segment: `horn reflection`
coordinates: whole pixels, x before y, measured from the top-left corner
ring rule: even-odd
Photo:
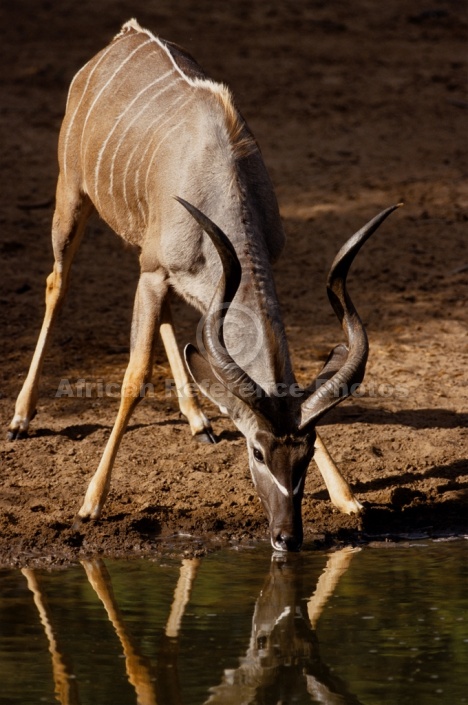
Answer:
[[[328,705],[358,705],[358,701],[321,660],[315,628],[323,609],[352,560],[355,549],[345,548],[330,555],[311,596],[310,587],[305,585],[303,565],[307,558],[305,554],[274,555],[253,610],[250,636],[245,653],[239,657],[238,666],[224,671],[220,679],[211,686],[204,701],[205,705],[234,705],[264,702],[318,702]],[[182,694],[183,673],[178,669],[180,641],[183,634],[183,619],[197,574],[202,567],[201,559],[186,559],[182,561],[169,615],[158,645],[157,653],[148,658],[142,655],[136,639],[131,634],[119,609],[112,587],[111,578],[102,559],[82,560],[87,579],[101,602],[122,648],[128,680],[134,690],[138,705],[188,705]],[[23,573],[33,596],[49,644],[56,698],[63,705],[79,704],[78,690],[79,685],[65,659],[49,607],[36,571],[24,569]]]

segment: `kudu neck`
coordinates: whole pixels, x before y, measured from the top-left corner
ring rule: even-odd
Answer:
[[[279,384],[291,385],[294,380],[285,331],[273,277],[270,256],[263,231],[259,225],[255,212],[246,209],[244,204],[243,211],[243,226],[242,233],[237,233],[231,237],[242,267],[242,277],[239,289],[228,311],[225,324],[225,337],[226,347],[236,362],[268,393],[273,393]]]

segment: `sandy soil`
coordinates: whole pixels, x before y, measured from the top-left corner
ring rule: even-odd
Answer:
[[[194,552],[228,541],[244,542],[267,537],[267,525],[249,477],[244,443],[231,422],[205,403],[220,442],[213,446],[195,444],[173,398],[166,396],[163,383],[171,374],[161,349],[154,372],[155,392],[137,408],[117,458],[112,489],[101,521],[75,532],[69,528],[112,426],[118,399],[97,394],[97,386],[120,382],[127,362],[130,315],[137,276],[137,258],[98,220],[93,222],[77,259],[71,289],[45,367],[38,410],[28,439],[13,443],[4,441],[17,394],[28,368],[43,315],[43,284],[53,262],[49,234],[57,173],[56,144],[69,81],[80,66],[106,44],[132,12],[150,30],[187,48],[213,78],[228,82],[260,144],[277,191],[289,241],[286,254],[276,267],[277,285],[299,381],[310,381],[330,348],[342,339],[338,324],[327,303],[324,285],[327,269],[341,243],[382,208],[402,200],[405,204],[366,246],[354,268],[349,284],[369,332],[371,351],[363,396],[345,403],[324,420],[321,434],[367,510],[361,518],[343,516],[333,509],[314,464],[310,467],[303,510],[307,545],[411,535],[442,535],[466,532],[468,386],[467,112],[466,77],[467,5],[455,0],[378,3],[366,0],[328,2],[174,1],[125,3],[120,0],[2,3],[0,11],[2,169],[0,267],[1,392],[0,397],[2,481],[0,492],[0,563],[63,562],[88,553],[122,554],[151,552],[168,543],[174,550]],[[198,316],[181,305],[176,310],[179,338],[183,343],[192,339]],[[91,396],[56,397],[61,379],[73,385],[82,378],[95,387]],[[196,538],[175,538],[178,531]]]

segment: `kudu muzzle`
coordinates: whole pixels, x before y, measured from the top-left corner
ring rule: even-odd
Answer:
[[[272,510],[267,509],[265,502],[261,501],[269,519],[270,542],[273,548],[278,551],[299,551],[302,545],[303,539],[302,515],[301,508],[302,496],[287,500],[287,497],[281,497]]]

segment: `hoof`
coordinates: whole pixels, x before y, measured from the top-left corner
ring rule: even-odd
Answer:
[[[74,531],[78,531],[83,528],[83,525],[87,523],[89,520],[88,518],[82,517],[78,514],[77,514],[74,519],[73,524],[72,522],[71,529]]]
[[[364,508],[362,504],[354,496],[347,501],[341,500],[334,502],[332,499],[332,502],[336,508],[340,511],[345,514],[351,515],[353,514],[357,515],[362,513]]]
[[[20,440],[25,438],[29,435],[28,434],[27,430],[23,430],[19,428],[17,429],[10,429],[7,433],[7,441],[11,441]]]
[[[348,508],[347,513],[350,514],[361,514],[364,510],[364,508],[362,504],[354,497],[352,502],[348,503]]]
[[[23,439],[28,436],[28,430],[30,422],[34,419],[37,414],[37,410],[34,410],[29,417],[27,415],[19,414],[15,414],[11,422],[10,427],[7,433],[7,441],[13,441]]]
[[[194,440],[195,440],[200,443],[211,444],[216,444],[216,439],[212,431],[211,430],[207,430],[202,432],[198,433],[193,436]]]

